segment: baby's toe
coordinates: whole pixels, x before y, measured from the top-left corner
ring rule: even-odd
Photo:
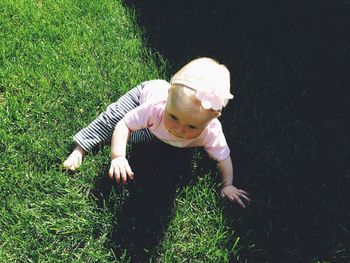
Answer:
[[[77,159],[77,160],[72,159],[74,158],[69,158],[65,161],[64,161],[63,165],[64,169],[72,171],[74,171],[78,168],[79,168],[81,162]]]
[[[72,168],[72,162],[68,159],[64,161],[63,164],[63,168],[67,170],[71,170]]]

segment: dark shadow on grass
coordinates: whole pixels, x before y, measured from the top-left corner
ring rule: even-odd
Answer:
[[[227,208],[227,216],[236,232],[241,235],[244,248],[239,252],[251,262],[310,262],[315,259],[342,262],[350,261],[350,211],[348,203],[349,198],[350,172],[348,158],[350,154],[348,120],[349,92],[349,70],[350,44],[348,36],[350,5],[348,1],[260,1],[256,0],[186,1],[151,1],[129,0],[125,2],[137,10],[139,25],[144,28],[149,46],[168,60],[173,72],[192,58],[200,56],[210,56],[227,65],[232,73],[232,85],[235,98],[223,113],[222,120],[235,164],[238,185],[250,191],[254,200],[250,207],[244,211]],[[257,249],[247,248],[249,243],[255,244]]]
[[[148,262],[151,257],[155,255],[157,247],[161,241],[171,218],[176,191],[180,187],[192,180],[192,170],[191,166],[193,151],[189,149],[184,149],[174,148],[160,142],[156,144],[140,145],[132,146],[129,162],[135,174],[135,180],[128,183],[124,190],[121,185],[118,186],[106,176],[107,170],[102,171],[102,175],[96,183],[94,195],[99,197],[98,202],[101,207],[105,202],[114,214],[115,221],[112,234],[112,239],[111,247],[118,258],[121,258],[125,252],[131,257],[131,262]],[[116,195],[114,199],[110,200],[110,194],[114,187]],[[117,206],[110,202],[118,202]],[[117,209],[113,210],[115,206]]]

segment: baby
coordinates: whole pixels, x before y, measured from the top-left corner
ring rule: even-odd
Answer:
[[[217,161],[222,180],[221,196],[244,207],[244,201],[250,201],[247,191],[236,188],[233,184],[233,171],[229,148],[222,130],[222,126],[217,118],[221,115],[221,110],[233,96],[230,92],[230,75],[228,69],[211,58],[200,58],[191,61],[181,69],[171,78],[170,83],[163,80],[153,80],[142,83],[119,98],[117,102],[113,103],[93,122],[74,136],[77,146],[64,162],[64,168],[74,171],[79,167],[86,152],[108,138],[112,137],[111,148],[111,163],[109,171],[109,177],[117,182],[125,184],[128,178],[134,180],[134,174],[126,158],[126,149],[127,143],[144,143],[159,140],[176,147],[193,147],[202,146],[212,159]]]

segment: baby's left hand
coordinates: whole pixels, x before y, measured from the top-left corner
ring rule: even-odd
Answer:
[[[245,206],[242,200],[243,199],[248,202],[250,202],[251,201],[249,197],[248,196],[249,194],[245,191],[241,189],[239,189],[232,185],[226,185],[228,186],[224,186],[221,190],[221,196],[222,198],[226,198],[231,201],[233,202],[237,202],[241,207],[245,208]]]

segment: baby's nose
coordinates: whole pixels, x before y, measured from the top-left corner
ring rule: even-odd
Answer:
[[[185,133],[187,129],[188,128],[184,125],[181,125],[180,129],[181,133]]]

